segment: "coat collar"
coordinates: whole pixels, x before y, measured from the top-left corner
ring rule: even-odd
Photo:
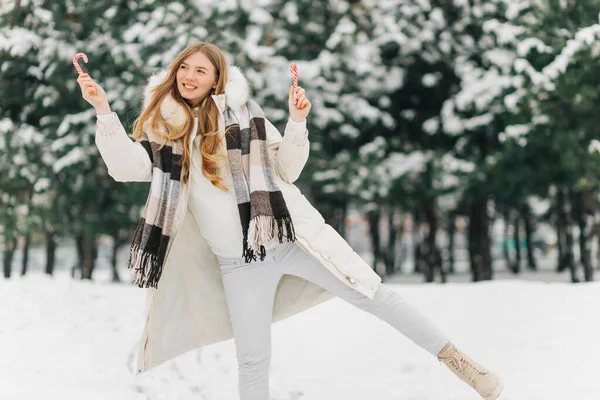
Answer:
[[[250,96],[250,91],[248,82],[240,69],[236,66],[228,65],[228,79],[225,88],[225,94],[211,95],[220,112],[223,113],[228,105],[231,109],[237,109],[247,102]],[[187,117],[183,107],[176,102],[169,94],[161,105],[161,114],[166,120],[176,126],[183,125]],[[151,97],[152,89],[162,82],[167,76],[168,70],[163,70],[150,76],[144,89],[143,98],[143,107],[145,110],[149,103]]]

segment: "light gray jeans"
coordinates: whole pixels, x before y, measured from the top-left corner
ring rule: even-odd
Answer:
[[[269,400],[269,370],[271,355],[271,326],[273,303],[278,283],[283,274],[295,275],[312,282],[351,304],[378,317],[388,323],[426,351],[436,356],[449,340],[444,333],[413,305],[408,302],[397,292],[381,284],[372,300],[344,284],[317,261],[294,243],[285,243],[278,246],[268,252],[264,261],[245,263],[243,257],[219,257],[221,271],[235,342],[239,376],[238,380],[240,400]]]

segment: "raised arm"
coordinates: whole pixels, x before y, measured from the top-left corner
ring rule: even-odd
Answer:
[[[311,108],[311,102],[306,98],[304,88],[291,86],[289,91],[288,102],[290,117],[286,126],[283,138],[275,127],[268,121],[266,125],[269,153],[274,155],[272,162],[273,167],[280,177],[286,182],[291,183],[297,180],[308,159],[310,149],[306,127],[306,118]]]
[[[308,159],[310,147],[306,127],[306,121],[300,122],[296,122],[290,119],[286,126],[283,137],[275,126],[268,119],[266,123],[267,141],[269,149],[269,154],[273,155],[271,162],[275,171],[285,182],[292,183],[298,179]]]
[[[101,155],[107,167],[109,175],[116,181],[123,182],[136,182],[151,181],[152,177],[152,163],[150,157],[151,152],[148,141],[143,139],[139,142],[135,142],[130,139],[122,125],[116,113],[109,113],[111,114],[98,115],[97,127],[95,141]]]
[[[117,181],[125,182],[132,181],[151,181],[152,173],[151,151],[147,140],[141,140],[137,142],[132,141],[124,129],[116,113],[111,111],[105,92],[88,74],[80,74],[77,80],[81,89],[83,98],[95,108],[98,117],[95,142],[106,165],[110,176]]]

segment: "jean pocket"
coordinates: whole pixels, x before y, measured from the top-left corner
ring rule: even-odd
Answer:
[[[237,257],[232,257],[230,258],[219,258],[219,263],[221,274],[227,274],[235,272],[242,268],[246,268],[253,263],[248,263]]]

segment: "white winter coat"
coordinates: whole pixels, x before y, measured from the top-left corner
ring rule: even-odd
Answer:
[[[178,228],[168,249],[163,272],[157,289],[147,289],[147,311],[138,360],[137,373],[141,373],[195,348],[232,338],[232,332],[217,257],[200,234],[197,226],[187,207],[189,184],[183,184],[184,191],[177,208],[174,226]],[[306,132],[299,133],[287,126],[283,137],[273,125],[267,122],[267,139],[270,159],[276,173],[275,180],[283,195],[294,224],[298,244],[345,284],[372,299],[382,280],[371,268],[323,218],[293,183],[299,176],[308,158],[309,144]],[[151,181],[152,167],[149,157],[140,144],[132,141],[117,120],[112,126],[99,126],[95,141],[111,177],[118,181]],[[278,286],[273,311],[274,322],[303,311],[332,297],[328,292],[301,278],[285,275]],[[223,114],[226,104],[233,108],[245,103],[249,95],[247,82],[239,69],[230,66],[225,94],[211,96],[220,110],[220,131],[224,136],[224,121]],[[161,112],[172,121],[185,118],[179,105],[168,98],[161,107]],[[231,180],[231,173],[226,162],[220,166],[223,181]],[[151,78],[145,92],[147,97],[151,87],[159,83],[165,74],[161,74]],[[225,139],[220,150],[226,155]]]

